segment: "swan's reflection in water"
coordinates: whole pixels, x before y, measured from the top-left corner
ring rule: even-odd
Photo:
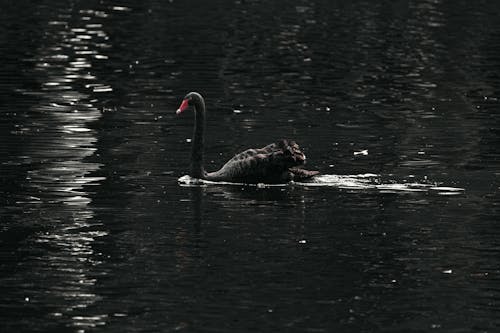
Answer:
[[[19,164],[28,166],[26,178],[26,196],[18,201],[26,207],[33,207],[31,219],[39,219],[36,223],[42,224],[44,231],[37,234],[33,246],[39,249],[34,261],[26,263],[30,271],[24,279],[43,277],[44,290],[39,291],[52,307],[50,313],[59,320],[82,331],[106,323],[107,314],[93,314],[87,308],[101,298],[94,290],[97,269],[102,263],[103,255],[94,250],[94,242],[107,234],[105,227],[95,222],[89,189],[103,181],[104,177],[94,176],[103,165],[90,161],[96,150],[96,132],[88,125],[100,118],[101,114],[96,105],[99,101],[99,94],[111,91],[112,87],[100,83],[92,73],[92,68],[96,62],[106,60],[107,56],[103,52],[109,47],[108,38],[103,28],[107,14],[101,11],[71,8],[56,14],[55,18],[48,22],[43,43],[37,52],[35,69],[38,77],[44,78],[39,92],[26,91],[27,94],[40,96],[39,104],[31,109],[33,122],[25,124],[17,134],[27,139]],[[32,300],[42,296],[33,291]],[[99,270],[99,275],[106,274]]]

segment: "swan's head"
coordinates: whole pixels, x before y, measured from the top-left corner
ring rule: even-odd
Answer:
[[[202,96],[199,93],[195,92],[189,92],[184,98],[176,112],[177,116],[178,115],[183,112],[191,106],[193,105],[195,106],[199,106],[204,105],[204,101]]]

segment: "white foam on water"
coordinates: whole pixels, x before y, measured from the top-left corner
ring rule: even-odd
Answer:
[[[382,193],[421,192],[432,192],[441,195],[457,195],[461,194],[466,190],[463,188],[438,185],[427,180],[423,183],[416,182],[413,177],[407,182],[404,180],[381,180],[382,176],[374,174],[340,175],[326,174],[317,176],[306,182],[293,182],[281,184],[250,184],[226,182],[217,182],[193,178],[187,175],[181,177],[177,180],[181,186],[195,186],[224,185],[253,186],[261,188],[274,187],[296,186],[313,187],[330,187],[353,190],[376,190]]]
[[[195,178],[188,175],[184,175],[178,179],[179,185],[187,187],[196,186],[220,185],[252,186],[261,188],[272,187],[285,187],[290,185],[292,183],[272,184],[266,184],[260,183],[256,184],[238,183],[234,182],[218,181],[213,181]]]

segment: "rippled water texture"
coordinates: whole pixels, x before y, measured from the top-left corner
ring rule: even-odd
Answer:
[[[500,331],[500,152],[500,5],[493,1],[310,1],[306,0],[272,1],[19,1],[2,3],[0,19],[0,332],[493,332]],[[295,139],[307,153],[307,167],[322,174],[309,182],[276,186],[200,183],[185,176],[188,172],[193,119],[191,111],[177,117],[174,112],[187,91],[201,91],[207,101],[206,169],[215,170],[237,152],[250,147],[261,147],[281,137]]]

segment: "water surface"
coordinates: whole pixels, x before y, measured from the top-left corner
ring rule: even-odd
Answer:
[[[499,248],[500,102],[500,6],[492,2],[408,1],[228,1],[56,1],[35,3],[23,0],[5,4],[0,13],[0,142],[0,330],[30,332],[168,332],[268,332],[494,332],[499,330],[500,275]],[[312,183],[281,186],[251,186],[219,184],[188,186],[177,180],[188,173],[192,114],[174,115],[185,92],[200,91],[207,100],[206,168],[213,171],[240,149],[263,146],[281,137],[296,139],[308,156],[308,167],[323,173]]]

